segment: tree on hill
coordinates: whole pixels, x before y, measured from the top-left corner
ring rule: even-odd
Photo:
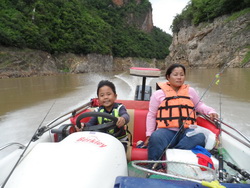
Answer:
[[[216,18],[224,15],[231,14],[235,12],[250,8],[250,1],[248,0],[190,0],[188,4],[183,10],[181,14],[176,15],[176,16],[173,21],[171,28],[172,28],[172,33],[177,32],[181,29],[180,28],[189,26],[193,24],[193,25],[197,25],[202,22],[211,22]]]

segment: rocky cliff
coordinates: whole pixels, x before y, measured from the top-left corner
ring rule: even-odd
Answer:
[[[192,26],[183,28],[177,33],[173,33],[173,39],[172,43],[170,47],[170,55],[166,59],[166,64],[177,63],[181,63],[191,67],[207,67],[211,68],[220,67],[226,64],[230,67],[250,67],[250,12],[244,15],[233,19],[232,16],[225,16],[215,19],[213,23],[203,23],[198,26]]]
[[[128,13],[126,16],[126,20],[128,25],[132,25],[137,27],[139,29],[146,32],[151,32],[153,28],[152,10],[151,3],[147,12],[146,10],[144,13]],[[132,0],[112,0],[115,5],[119,7],[126,6],[126,4],[130,2]],[[136,0],[136,4],[138,5],[142,3],[142,1],[140,0]]]

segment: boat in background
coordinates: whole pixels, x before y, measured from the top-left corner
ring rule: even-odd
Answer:
[[[166,186],[173,187],[218,187],[222,186],[231,187],[250,187],[250,164],[248,160],[250,157],[250,143],[249,139],[236,129],[220,120],[211,121],[207,116],[200,115],[196,121],[201,128],[209,131],[207,146],[208,150],[213,154],[212,159],[215,169],[199,164],[197,156],[190,150],[167,149],[164,155],[165,159],[160,161],[147,161],[147,149],[139,147],[140,142],[145,140],[146,124],[146,118],[148,111],[149,101],[152,91],[151,87],[146,85],[146,77],[159,77],[161,73],[160,69],[150,68],[132,67],[130,70],[130,75],[142,77],[142,85],[137,86],[134,100],[118,100],[116,101],[125,105],[130,116],[130,121],[127,126],[131,136],[126,153],[124,147],[114,136],[104,133],[106,129],[114,126],[117,119],[104,113],[100,113],[92,112],[92,109],[98,106],[98,99],[92,99],[87,103],[60,116],[44,126],[40,125],[28,144],[23,145],[19,143],[11,143],[1,147],[0,152],[12,147],[18,148],[0,160],[0,184],[2,188],[43,188],[58,187],[62,188],[66,187],[109,188],[113,187],[118,188],[132,187],[141,188]],[[79,125],[82,122],[88,122],[91,116],[104,116],[113,120],[113,122],[86,128],[83,132],[75,132],[75,125]],[[167,166],[167,172],[160,172],[152,169],[149,164],[155,164],[160,163]]]

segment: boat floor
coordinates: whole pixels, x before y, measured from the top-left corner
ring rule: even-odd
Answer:
[[[168,180],[144,178],[136,177],[126,177],[120,176],[116,178],[115,187],[116,188],[123,188],[127,187],[132,188],[144,188],[161,187],[176,188],[191,187],[198,188],[196,187],[203,188],[208,188],[205,186],[201,185],[201,184],[189,181],[188,181]],[[249,184],[239,184],[225,183],[221,183],[221,185],[223,185],[228,188],[249,188]]]

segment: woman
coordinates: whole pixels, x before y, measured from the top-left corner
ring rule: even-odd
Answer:
[[[147,117],[147,127],[146,134],[147,138],[144,145],[148,145],[148,160],[159,160],[166,147],[172,148],[185,149],[193,149],[196,145],[205,146],[205,137],[203,133],[196,134],[192,136],[186,136],[187,132],[193,131],[193,129],[189,129],[189,125],[195,124],[196,120],[196,111],[202,114],[209,115],[211,119],[218,118],[217,114],[213,108],[209,107],[199,100],[200,98],[197,93],[193,88],[188,85],[184,84],[185,79],[186,71],[184,66],[180,64],[172,64],[167,70],[165,75],[168,82],[158,83],[158,85],[161,89],[157,90],[151,97],[149,107],[149,111]]]

